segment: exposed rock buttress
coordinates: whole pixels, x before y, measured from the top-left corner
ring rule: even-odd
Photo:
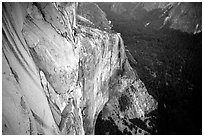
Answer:
[[[2,129],[3,134],[94,134],[96,121],[100,112],[102,112],[102,118],[105,119],[111,118],[121,131],[126,130],[123,121],[129,122],[134,119],[138,119],[145,123],[149,113],[157,109],[157,102],[147,91],[144,84],[139,78],[136,71],[130,65],[126,56],[124,44],[122,39],[119,33],[111,32],[109,26],[107,30],[102,28],[107,26],[107,21],[104,16],[102,11],[99,12],[97,18],[101,16],[101,20],[100,27],[96,24],[82,15],[77,15],[77,9],[81,12],[85,11],[79,8],[78,3],[3,3],[3,45],[2,49],[3,77],[3,104]],[[146,128],[140,127],[144,132],[142,134],[150,134],[156,127],[147,125]],[[101,25],[104,21],[106,25]],[[95,16],[94,14],[92,20]]]

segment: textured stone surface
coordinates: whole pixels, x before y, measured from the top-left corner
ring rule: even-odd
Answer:
[[[147,10],[149,14],[143,14],[138,12],[140,11],[137,7],[135,14],[138,20],[126,20],[125,17],[133,17],[128,15],[137,3],[120,3],[120,6],[124,6],[127,10],[119,15],[118,11],[116,12],[118,16],[103,9],[111,7],[100,5],[101,4],[110,4],[108,3],[99,3],[100,6],[107,15],[107,18],[112,21],[114,30],[121,33],[124,41],[126,52],[129,62],[133,68],[135,68],[140,78],[145,84],[145,86],[150,94],[158,101],[158,116],[157,120],[158,126],[158,134],[202,134],[202,128],[202,85],[202,31],[195,34],[183,32],[178,29],[172,29],[168,27],[159,29],[159,26],[163,23],[158,21],[156,17],[162,13],[158,8],[159,4],[157,3],[145,3],[140,10],[143,11]],[[192,23],[202,19],[200,10],[202,3],[180,3],[174,13],[175,17],[179,20],[179,18],[184,21],[183,24],[188,24],[189,28],[195,28],[197,25]],[[99,117],[96,126],[103,126],[101,130],[97,130],[98,134],[124,134],[112,128],[117,129],[117,128],[113,121],[109,120],[103,120]],[[133,134],[128,130],[124,129],[125,134]],[[145,19],[148,19],[152,21],[149,25],[145,25],[149,21]],[[179,16],[182,10],[185,15]],[[142,123],[138,120],[134,119],[138,123]],[[169,14],[167,11],[164,17]],[[195,19],[189,19],[194,16]],[[145,125],[141,124],[144,129]],[[192,20],[185,22],[184,20]],[[148,15],[145,17],[141,15]],[[152,28],[158,29],[156,31]],[[136,123],[131,120],[130,122]],[[187,8],[189,12],[186,12]],[[140,18],[144,17],[143,20]],[[152,118],[151,122],[154,118]]]
[[[43,90],[41,86],[38,70],[29,52],[27,44],[25,42],[21,32],[26,11],[26,9],[29,4],[23,3],[3,3],[2,25],[3,29],[2,30],[3,34],[2,41],[2,66],[4,66],[2,70],[2,76],[3,74],[2,83],[2,112],[3,110],[2,116],[3,122],[2,124],[6,127],[3,133],[8,134],[58,134],[58,128],[54,120],[48,104],[47,99]]]
[[[112,117],[113,121],[118,125],[122,132],[125,128],[120,124],[124,119],[127,121],[138,119],[145,124],[146,115],[157,109],[157,103],[151,95],[149,95],[143,83],[139,78],[136,71],[131,68],[125,53],[124,44],[120,34],[108,31],[104,31],[104,26],[100,28],[84,25],[88,22],[80,17],[80,24],[76,18],[76,9],[80,10],[76,3],[30,3],[26,4],[14,3],[3,3],[3,54],[3,62],[7,68],[2,68],[5,75],[9,69],[12,73],[11,78],[17,80],[8,86],[11,81],[3,77],[3,123],[19,123],[15,121],[23,122],[25,125],[17,125],[5,124],[3,130],[3,134],[94,134],[96,121],[99,114],[103,108],[107,109],[106,113],[102,113],[104,118]],[[10,103],[5,97],[7,96],[10,98],[15,98]],[[144,133],[150,134],[149,130],[144,129]],[[93,18],[97,15],[93,15],[90,21],[94,24]],[[26,112],[23,114],[19,113],[22,109]],[[15,7],[12,11],[8,12],[12,7]],[[6,109],[13,106],[15,109]],[[22,19],[18,22],[18,16]],[[8,112],[14,116],[7,115]],[[135,134],[140,133],[135,130]],[[16,109],[18,113],[14,113]],[[14,107],[12,103],[16,104]],[[14,90],[16,94],[12,92]]]

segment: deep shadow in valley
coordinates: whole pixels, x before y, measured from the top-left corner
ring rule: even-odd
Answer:
[[[134,20],[120,20],[119,17],[107,14],[107,18],[112,21],[113,28],[116,32],[120,32],[124,41],[128,58],[131,65],[137,72],[140,78],[145,84],[148,91],[158,102],[158,115],[157,119],[158,127],[158,134],[202,134],[202,33],[196,34],[195,35],[182,32],[178,30],[169,29],[168,25],[160,29],[155,29],[149,28],[149,29],[142,27],[140,23],[136,24]],[[116,130],[110,130],[110,125],[115,128],[114,123],[108,123],[108,124],[101,120],[101,126],[103,126],[103,130],[95,134],[105,134],[107,129],[111,134],[117,134]],[[101,3],[101,8],[107,13],[107,9],[104,9]]]

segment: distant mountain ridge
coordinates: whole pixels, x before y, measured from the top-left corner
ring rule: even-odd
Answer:
[[[198,33],[202,31],[202,4],[198,2],[190,3],[184,2],[186,3],[180,2],[127,2],[117,2],[113,3],[97,3],[101,9],[105,12],[110,20],[117,21],[121,20],[126,21],[131,21],[140,25],[137,26],[141,28],[141,26],[144,28],[148,27],[150,29],[160,29],[163,27],[167,26],[171,28],[179,30],[183,32],[194,33]]]

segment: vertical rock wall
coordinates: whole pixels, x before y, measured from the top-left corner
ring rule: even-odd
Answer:
[[[146,115],[157,108],[157,103],[147,91],[144,85],[137,75],[136,71],[132,69],[128,62],[125,52],[123,41],[120,34],[109,32],[81,24],[79,25],[76,19],[77,3],[3,3],[3,53],[2,57],[3,69],[3,91],[2,95],[3,101],[3,115],[2,120],[3,134],[94,134],[96,119],[106,103],[106,108],[109,110],[104,117],[109,116],[110,112],[114,110],[124,118],[131,119],[137,118],[144,119]],[[114,119],[116,124],[122,119]],[[86,19],[81,21],[87,24]],[[114,109],[115,106],[121,109]]]

